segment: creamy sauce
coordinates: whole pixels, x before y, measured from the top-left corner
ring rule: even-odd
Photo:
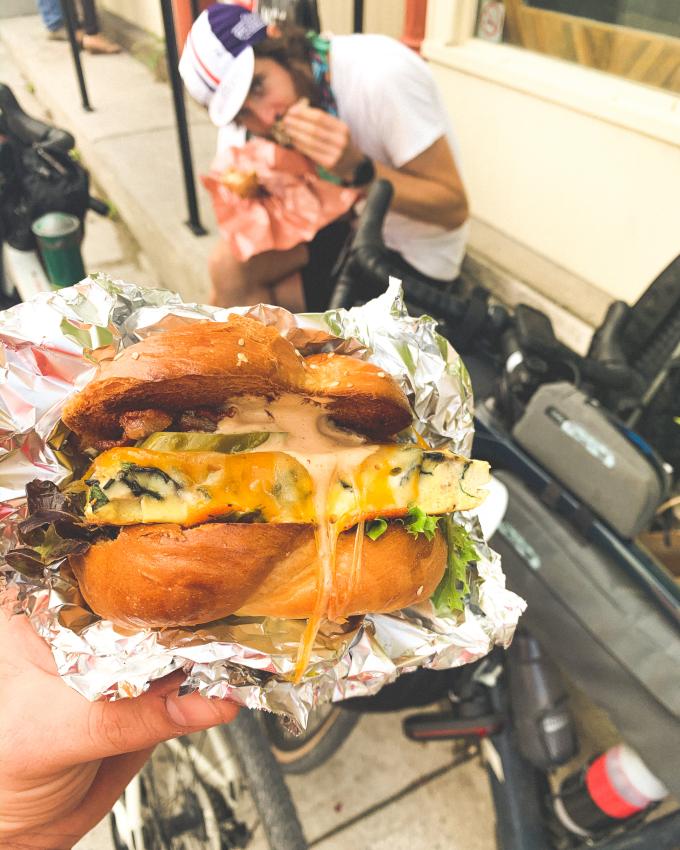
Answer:
[[[366,439],[362,436],[335,426],[328,417],[322,401],[306,400],[291,394],[282,396],[263,406],[261,398],[244,397],[232,406],[233,414],[220,420],[217,425],[217,432],[227,434],[257,431],[280,432],[252,451],[270,451],[281,450],[311,454],[337,451],[338,447],[366,445]]]
[[[307,623],[296,661],[295,680],[299,680],[307,667],[315,639],[323,618],[333,619],[337,612],[329,610],[335,582],[337,537],[339,533],[337,517],[329,516],[328,495],[331,487],[340,475],[354,481],[354,470],[378,448],[361,436],[337,427],[329,420],[322,402],[302,399],[298,396],[284,395],[263,406],[261,398],[242,398],[233,408],[233,414],[218,422],[217,431],[221,433],[244,433],[250,431],[267,431],[276,432],[271,438],[252,451],[284,451],[299,461],[308,471],[312,480],[318,569],[315,607]],[[352,567],[348,588],[349,595],[356,581],[357,564],[361,557],[361,542],[355,543]],[[363,538],[363,521],[357,531],[358,538]]]

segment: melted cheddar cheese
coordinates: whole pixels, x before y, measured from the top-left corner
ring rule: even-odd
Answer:
[[[425,450],[413,445],[365,445],[311,456],[281,451],[224,454],[213,452],[162,452],[137,448],[115,448],[102,453],[93,463],[85,478],[89,490],[85,518],[92,524],[128,525],[142,523],[174,523],[189,527],[217,517],[224,521],[256,521],[276,523],[308,523],[319,527],[320,536],[327,537],[320,527],[330,523],[336,534],[364,520],[404,516],[414,503],[431,515],[475,507],[484,495],[480,488],[486,479],[486,463],[468,461],[450,452]],[[331,550],[332,540],[319,540],[321,549]]]

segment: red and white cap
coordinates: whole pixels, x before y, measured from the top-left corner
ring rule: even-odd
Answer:
[[[237,4],[215,3],[199,15],[189,33],[179,64],[179,72],[189,93],[200,103],[208,107],[211,120],[218,126],[223,126],[231,122],[238,113],[247,97],[252,82],[255,60],[253,46],[267,37],[266,25],[260,16]]]

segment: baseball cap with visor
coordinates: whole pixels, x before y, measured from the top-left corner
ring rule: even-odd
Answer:
[[[266,25],[260,16],[236,4],[215,3],[199,15],[189,32],[179,65],[179,72],[189,93],[202,105],[207,106],[212,123],[220,127],[227,125],[234,119],[246,100],[253,80],[255,58],[253,47],[267,37]]]

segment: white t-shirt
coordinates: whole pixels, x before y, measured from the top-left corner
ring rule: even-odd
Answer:
[[[337,102],[339,116],[348,126],[354,142],[362,152],[381,163],[397,169],[423,152],[442,136],[446,136],[458,168],[460,159],[458,144],[434,80],[425,62],[411,50],[396,40],[382,35],[355,34],[331,37],[330,62],[331,87]],[[391,211],[385,221],[384,238],[388,247],[399,252],[407,262],[427,276],[448,281],[457,275],[464,255],[468,232],[467,222],[455,230],[449,230],[434,224],[419,221]]]

